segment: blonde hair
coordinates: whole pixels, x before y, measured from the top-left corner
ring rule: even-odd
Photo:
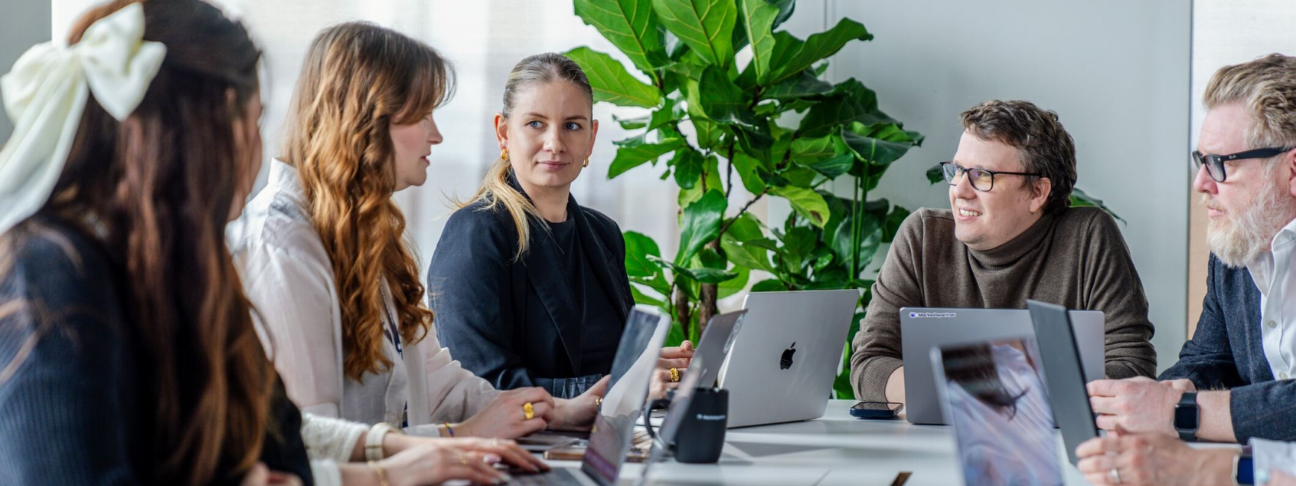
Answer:
[[[295,91],[285,131],[284,160],[297,168],[308,200],[311,220],[330,258],[341,308],[345,376],[360,381],[366,372],[377,373],[392,367],[383,350],[385,311],[379,282],[386,276],[397,309],[401,338],[411,344],[424,338],[432,322],[434,313],[423,305],[424,288],[419,279],[418,265],[402,239],[406,222],[391,197],[396,187],[394,149],[389,131],[390,124],[414,124],[450,97],[453,83],[449,66],[432,47],[402,34],[370,23],[351,22],[324,29],[311,44]]]
[[[530,234],[529,218],[541,219],[537,209],[525,195],[510,185],[511,166],[508,159],[502,156],[495,161],[487,172],[477,193],[469,201],[457,203],[460,209],[481,201],[486,205],[480,210],[491,211],[502,205],[509,214],[516,228],[519,247],[514,258],[520,260],[528,249]],[[589,97],[592,111],[593,93],[587,77],[579,65],[565,56],[555,53],[545,53],[528,57],[517,63],[510,73],[504,90],[502,116],[506,121],[511,114],[519,91],[529,86],[565,80],[583,90]]]
[[[1203,101],[1205,108],[1209,110],[1221,105],[1242,102],[1254,122],[1245,131],[1246,142],[1251,149],[1274,147],[1296,147],[1296,58],[1275,53],[1245,63],[1227,66],[1218,70],[1207,85]]]

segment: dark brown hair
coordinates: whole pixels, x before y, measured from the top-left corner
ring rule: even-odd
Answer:
[[[139,348],[140,395],[148,447],[144,463],[160,465],[140,479],[148,484],[204,484],[241,475],[258,460],[269,421],[268,410],[274,383],[273,373],[252,326],[249,305],[224,242],[224,230],[238,183],[248,178],[247,154],[235,154],[234,121],[246,120],[245,105],[258,91],[257,70],[260,54],[243,27],[212,6],[197,0],[153,0],[141,2],[145,19],[144,40],[164,43],[168,53],[141,103],[126,120],[118,122],[92,99],[86,104],[68,159],[51,198],[37,214],[85,228],[124,268],[129,286],[122,294],[124,318]],[[76,43],[91,24],[135,2],[118,0],[91,9],[73,25],[68,43]],[[30,219],[5,235],[7,246],[42,229]]]
[[[419,121],[451,97],[454,77],[447,62],[430,46],[393,30],[362,22],[350,22],[327,28],[312,41],[295,90],[285,131],[284,160],[297,168],[308,201],[311,221],[329,256],[340,303],[345,375],[361,382],[365,373],[377,373],[393,365],[383,352],[384,305],[380,284],[384,276],[391,289],[403,340],[418,343],[430,329],[434,313],[423,304],[424,292],[417,262],[402,240],[406,220],[392,199],[396,187],[394,149],[389,130],[390,123],[405,125]]]
[[[983,140],[1000,142],[1018,149],[1024,172],[1038,173],[1051,181],[1051,191],[1045,205],[1045,211],[1051,212],[1067,208],[1070,204],[1070,196],[1077,179],[1074,141],[1061,124],[1057,114],[1050,110],[1043,110],[1031,102],[1016,100],[1005,101],[993,100],[975,106],[961,114],[962,124],[965,130]],[[1033,187],[1034,178],[1026,177],[1025,183]]]

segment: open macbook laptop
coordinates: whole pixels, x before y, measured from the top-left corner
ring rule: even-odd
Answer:
[[[1039,361],[1032,359],[1030,350],[1035,347],[1028,337],[981,343],[947,346],[930,350],[929,359],[937,385],[937,393],[946,421],[953,426],[958,459],[965,486],[1033,485],[1061,486],[1064,480],[1051,411],[1043,382]]]
[[[743,305],[748,312],[721,372],[720,387],[729,391],[728,428],[815,419],[823,415],[831,394],[831,388],[841,361],[848,332],[860,294],[856,289],[750,293]]]
[[[931,368],[930,353],[932,349],[951,344],[1035,336],[1029,311],[1022,309],[907,308],[900,308],[900,318],[907,420],[914,424],[944,424]],[[1104,378],[1105,344],[1105,320],[1101,311],[1070,311],[1086,379],[1093,380]]]
[[[1076,447],[1082,442],[1097,437],[1099,433],[1086,389],[1086,381],[1081,371],[1078,347],[1072,329],[1072,323],[1068,311],[1061,306],[1028,300],[1027,305],[1035,328],[1037,341],[1040,349],[1048,349],[1047,353],[1041,353],[1041,362],[1053,414],[1062,432],[1068,457],[1072,464],[1077,464]]]
[[[609,387],[595,421],[580,470],[569,468],[555,468],[547,473],[534,475],[515,475],[509,484],[526,485],[559,485],[610,486],[616,483],[620,469],[631,446],[635,421],[640,417],[647,398],[651,376],[656,366],[669,324],[669,320],[638,306],[630,314],[614,359]]]

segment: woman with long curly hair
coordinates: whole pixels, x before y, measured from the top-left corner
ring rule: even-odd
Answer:
[[[288,395],[310,416],[336,417],[373,426],[369,434],[379,441],[390,430],[403,430],[411,434],[442,437],[469,436],[511,439],[547,428],[569,428],[590,424],[596,411],[594,392],[579,401],[555,400],[539,387],[501,392],[457,364],[431,330],[433,314],[424,304],[417,263],[403,240],[406,222],[392,199],[394,192],[425,183],[430,148],[442,141],[432,114],[453,92],[450,66],[429,46],[395,31],[366,23],[352,22],[324,29],[311,44],[290,107],[282,157],[271,164],[268,186],[250,203],[243,222],[245,232],[233,246],[248,294],[259,311],[262,335],[286,384]]]

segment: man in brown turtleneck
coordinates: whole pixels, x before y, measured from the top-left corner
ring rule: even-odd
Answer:
[[[867,313],[853,342],[850,377],[859,400],[905,402],[898,309],[905,307],[1025,308],[1027,298],[1054,303],[1070,308],[1103,311],[1106,324],[1106,377],[1153,376],[1156,370],[1155,350],[1149,341],[1155,331],[1147,316],[1147,300],[1127,248],[1113,218],[1097,208],[1069,208],[1069,198],[1076,179],[1075,145],[1054,114],[1025,101],[988,101],[961,114],[964,131],[953,161],[942,164],[949,187],[950,209],[922,209],[910,215],[900,227],[876,281]]]

